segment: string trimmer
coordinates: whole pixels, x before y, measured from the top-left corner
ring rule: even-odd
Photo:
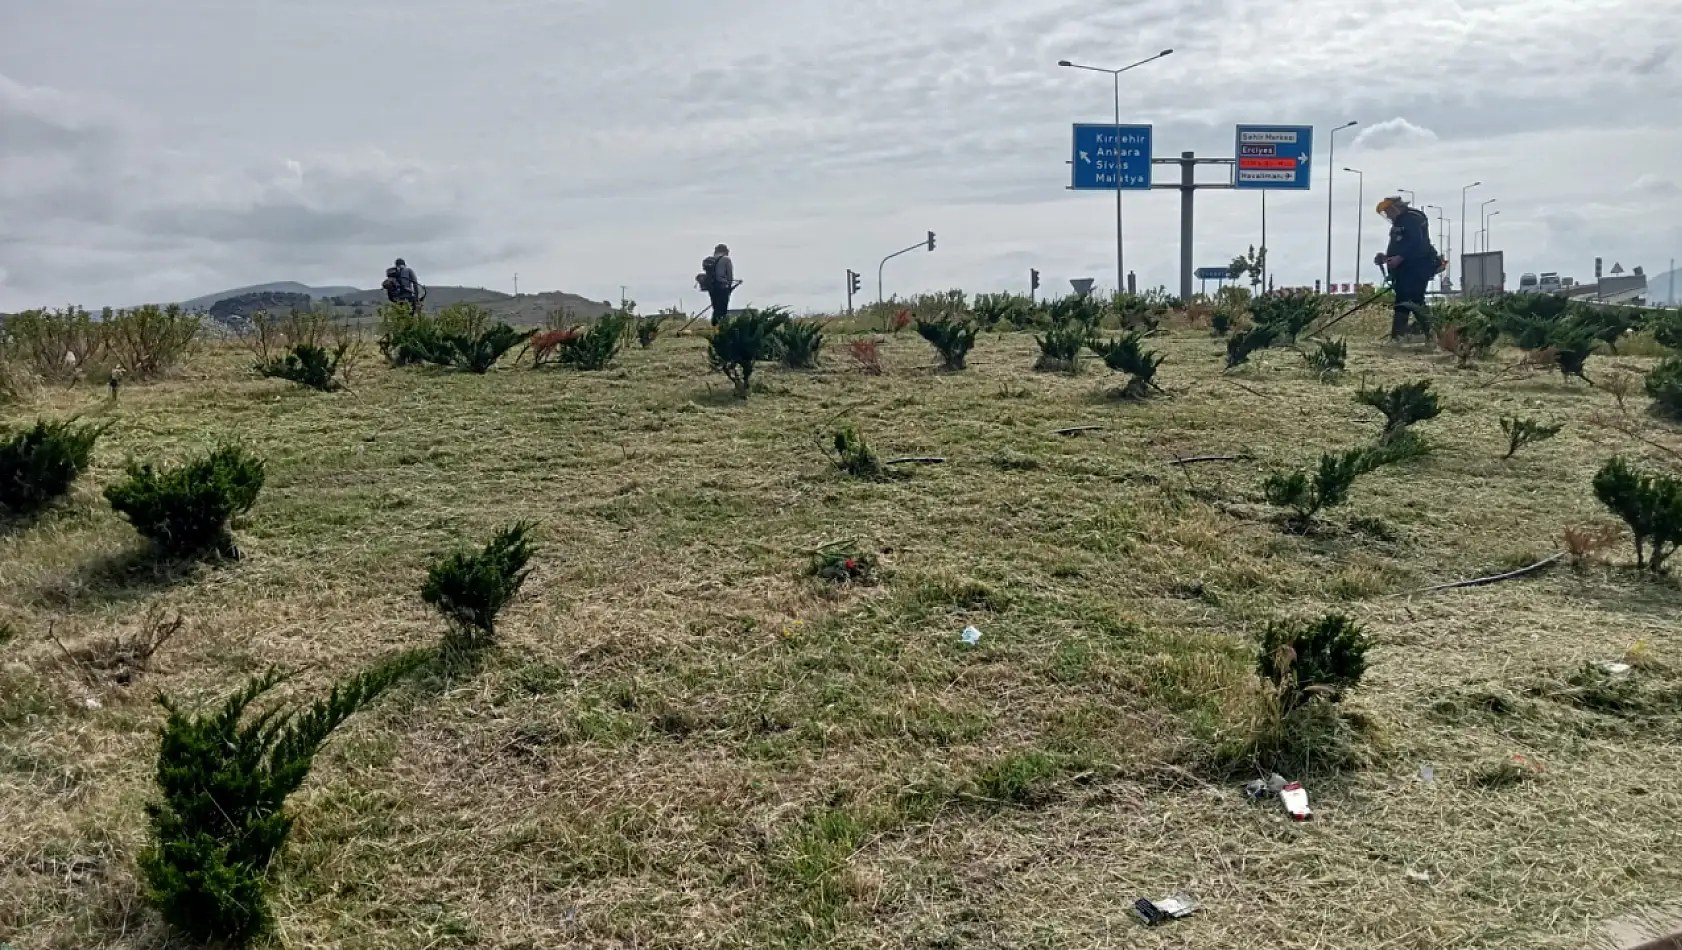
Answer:
[[[1393,292],[1391,273],[1381,267],[1383,278],[1382,284],[1365,297],[1360,300],[1347,310],[1308,335],[1310,338],[1324,333],[1348,316],[1368,306],[1382,297]]]

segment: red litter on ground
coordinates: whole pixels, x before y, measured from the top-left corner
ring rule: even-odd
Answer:
[[[1279,793],[1281,801],[1294,821],[1305,821],[1310,819],[1313,813],[1309,806],[1307,793],[1300,782],[1292,782],[1284,787]]]

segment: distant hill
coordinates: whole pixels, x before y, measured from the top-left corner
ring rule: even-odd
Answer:
[[[1682,267],[1675,271],[1669,271],[1647,276],[1647,299],[1649,303],[1674,306],[1682,302]],[[1675,300],[1671,297],[1672,280],[1676,282]]]
[[[578,318],[593,318],[612,311],[613,305],[609,301],[591,300],[575,294],[557,291],[515,296],[491,289],[444,285],[429,286],[425,305],[428,312],[459,303],[471,303],[486,307],[499,319],[514,325],[539,325],[553,314],[567,312]],[[230,301],[241,306],[231,307],[241,313],[251,310],[244,302],[267,299],[274,302],[272,309],[290,309],[281,303],[306,296],[318,305],[330,307],[338,317],[371,317],[376,307],[387,299],[382,289],[367,290],[342,286],[314,287],[289,280],[231,289],[181,302],[182,308],[207,312],[230,309]]]
[[[292,281],[281,281],[231,289],[179,302],[185,310],[207,310],[215,304],[228,298],[249,294],[270,293],[297,294],[307,294],[313,299],[320,299],[339,295],[359,293],[357,288],[346,286],[313,287]]]

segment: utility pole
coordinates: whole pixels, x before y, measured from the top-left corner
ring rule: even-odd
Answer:
[[[1352,287],[1358,288],[1361,269],[1362,236],[1364,217],[1364,175],[1361,170],[1345,167],[1344,171],[1356,174],[1358,178],[1357,229],[1356,267],[1354,273],[1354,283]]]
[[[1122,205],[1123,181],[1120,164],[1121,115],[1120,111],[1119,78],[1122,73],[1173,54],[1174,49],[1164,49],[1156,55],[1121,68],[1113,69],[1077,64],[1067,60],[1060,60],[1058,66],[1108,74],[1112,76],[1113,84],[1114,117],[1116,142],[1115,147],[1116,213],[1117,293],[1125,291],[1125,273],[1123,253],[1123,228]]]
[[[1333,191],[1335,180],[1335,137],[1338,132],[1356,126],[1359,122],[1352,120],[1344,125],[1332,129],[1328,139],[1329,143],[1328,166],[1328,196],[1325,283],[1329,288],[1331,282],[1332,266],[1333,210]]]
[[[515,298],[519,296],[518,285],[518,274],[517,271],[513,276],[514,294]]]
[[[1462,212],[1460,222],[1460,245],[1466,245],[1465,219],[1466,215],[1467,195],[1470,189],[1481,186],[1481,179],[1463,187],[1462,192]],[[1465,282],[1463,260],[1459,275],[1460,286]]]

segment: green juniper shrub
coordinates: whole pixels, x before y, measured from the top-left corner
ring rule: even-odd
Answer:
[[[1304,531],[1311,527],[1314,517],[1323,510],[1341,505],[1346,502],[1355,479],[1380,467],[1424,455],[1428,449],[1424,442],[1408,433],[1378,445],[1351,449],[1339,454],[1323,454],[1313,474],[1302,470],[1271,474],[1264,480],[1262,488],[1265,499],[1276,507],[1290,509],[1292,513],[1286,524],[1297,531]]]
[[[168,714],[162,730],[154,777],[161,797],[146,805],[150,839],[137,860],[148,899],[172,928],[198,942],[243,947],[267,931],[273,922],[265,894],[265,874],[284,846],[295,819],[285,801],[307,778],[317,754],[336,729],[421,664],[421,654],[406,654],[341,681],[305,710],[281,704],[253,713],[252,706],[286,678],[273,670],[252,679],[211,713],[192,713],[165,696],[158,699]]]
[[[323,347],[308,343],[294,344],[288,353],[257,364],[257,370],[262,376],[285,379],[322,392],[333,392],[343,387],[343,381],[339,374],[340,366],[350,348],[348,343],[341,343],[330,353]]]
[[[790,320],[777,329],[778,357],[783,366],[793,369],[812,369],[818,366],[820,352],[824,341],[823,326],[815,320]]]
[[[940,353],[942,360],[942,369],[949,371],[960,371],[966,368],[967,355],[973,346],[978,335],[978,326],[972,321],[960,319],[943,318],[935,320],[918,320],[916,327],[918,333]]]
[[[1615,306],[1599,306],[1574,300],[1568,310],[1570,321],[1590,335],[1593,339],[1606,344],[1611,353],[1617,354],[1617,344],[1627,335],[1642,329],[1644,313],[1639,309]]]
[[[168,556],[198,556],[212,551],[237,556],[230,532],[230,520],[252,508],[266,480],[264,462],[237,446],[225,445],[205,455],[192,457],[175,468],[157,469],[150,463],[129,462],[125,479],[107,486],[104,494],[114,510],[128,519],[138,532]]]
[[[1111,310],[1116,314],[1119,326],[1123,329],[1137,329],[1154,330],[1160,323],[1159,304],[1144,295],[1121,292],[1114,295],[1110,303]],[[1166,307],[1161,307],[1162,312],[1166,312]]]
[[[452,627],[446,645],[453,648],[475,649],[494,643],[496,617],[518,592],[528,574],[527,565],[534,550],[530,536],[536,525],[531,522],[519,522],[499,530],[482,550],[456,550],[431,566],[421,593],[422,600],[443,615]]]
[[[606,368],[618,354],[632,326],[634,318],[624,311],[616,311],[603,316],[583,332],[562,337],[556,346],[555,360],[564,365],[583,371],[598,371]]]
[[[820,579],[840,583],[852,583],[871,584],[876,582],[880,564],[875,552],[847,543],[838,543],[818,550],[812,555],[808,569],[809,574]]]
[[[1014,294],[976,294],[971,310],[975,322],[981,329],[989,331],[1007,329],[1023,330],[1034,324],[1039,315],[1039,308],[1030,298]]]
[[[750,308],[726,316],[714,330],[709,340],[708,358],[711,369],[724,374],[732,383],[735,396],[740,399],[748,399],[752,376],[757,364],[776,358],[777,331],[791,319],[785,308],[778,307],[761,310]]]
[[[1509,447],[1502,459],[1510,459],[1525,445],[1540,442],[1554,437],[1563,429],[1562,425],[1545,425],[1534,420],[1515,417],[1500,417],[1500,426],[1509,439]]]
[[[640,348],[647,349],[651,347],[660,333],[669,314],[659,313],[638,318],[636,326],[636,335]]]
[[[1080,372],[1080,357],[1090,337],[1088,326],[1077,321],[1056,322],[1047,327],[1042,335],[1035,335],[1034,339],[1040,350],[1040,355],[1035,365],[1035,370],[1075,373]]]
[[[1232,308],[1222,305],[1214,308],[1210,314],[1210,325],[1212,335],[1218,338],[1227,336],[1232,330],[1235,315]]]
[[[33,514],[68,493],[73,483],[90,466],[93,446],[105,430],[105,426],[79,425],[73,419],[61,422],[36,421],[32,427],[13,433],[0,426],[0,507],[18,514]]]
[[[1682,356],[1671,356],[1662,361],[1646,375],[1644,385],[1645,391],[1654,401],[1654,412],[1673,420],[1682,421]]]
[[[873,481],[886,481],[890,476],[890,472],[872,448],[852,426],[844,426],[833,433],[831,441],[833,462],[839,470],[852,477]]]
[[[1682,351],[1682,309],[1666,309],[1651,313],[1648,318],[1648,324],[1657,343],[1671,350]]]
[[[1311,291],[1291,291],[1263,295],[1252,300],[1250,304],[1251,323],[1273,327],[1278,340],[1285,343],[1294,342],[1297,336],[1326,311],[1326,298]]]
[[[519,331],[504,323],[500,322],[474,335],[447,332],[443,337],[449,356],[448,364],[473,373],[482,375],[488,373],[508,351],[528,340],[535,334],[535,330]]]
[[[1288,713],[1318,696],[1336,704],[1347,691],[1359,685],[1366,668],[1366,655],[1372,643],[1357,623],[1344,614],[1326,614],[1312,622],[1270,622],[1260,638],[1257,667],[1260,677],[1278,690],[1284,711]]]
[[[1164,358],[1154,352],[1143,349],[1142,344],[1145,335],[1138,331],[1128,331],[1106,342],[1095,339],[1089,341],[1090,348],[1101,357],[1107,367],[1115,372],[1129,373],[1129,380],[1119,391],[1120,397],[1128,399],[1142,399],[1148,397],[1152,391],[1162,392],[1155,382],[1154,378]]]
[[[1627,524],[1633,533],[1638,567],[1657,573],[1663,572],[1668,559],[1682,543],[1682,480],[1666,474],[1648,474],[1636,470],[1620,457],[1614,457],[1605,463],[1593,479],[1593,489],[1598,500]]]
[[[1346,370],[1348,350],[1345,339],[1314,341],[1314,347],[1302,353],[1308,366],[1322,380],[1330,379]]]
[[[1361,390],[1355,397],[1356,402],[1376,409],[1384,414],[1386,421],[1382,436],[1385,440],[1394,438],[1414,423],[1436,418],[1441,412],[1441,404],[1428,379],[1395,386]]]
[[[1459,368],[1468,368],[1475,362],[1488,356],[1499,340],[1501,332],[1500,324],[1478,304],[1441,302],[1435,306],[1436,342],[1441,349],[1455,356]]]
[[[1597,340],[1592,327],[1572,322],[1564,322],[1556,325],[1550,338],[1548,348],[1552,350],[1555,364],[1564,378],[1576,377],[1592,384],[1585,372],[1586,361],[1594,351]]]
[[[1272,346],[1279,337],[1279,330],[1271,324],[1256,324],[1246,330],[1235,333],[1227,338],[1227,369],[1232,369],[1247,362],[1252,354]]]
[[[1105,311],[1103,305],[1090,295],[1071,294],[1051,302],[1048,308],[1047,323],[1054,328],[1076,323],[1081,329],[1083,339],[1097,330],[1103,319]]]

